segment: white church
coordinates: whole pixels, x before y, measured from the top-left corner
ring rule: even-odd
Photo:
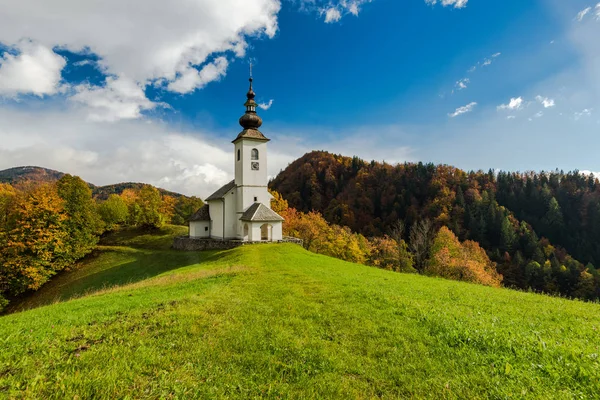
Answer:
[[[189,238],[200,238],[220,240],[239,240],[247,242],[269,242],[282,240],[282,230],[283,218],[271,209],[270,204],[272,197],[268,191],[267,160],[267,144],[269,140],[259,130],[262,124],[262,120],[256,113],[257,104],[254,99],[255,95],[252,86],[253,79],[250,77],[250,88],[247,94],[246,111],[239,121],[243,129],[233,141],[234,147],[235,179],[222,187],[205,200],[205,205],[192,215],[189,221]]]

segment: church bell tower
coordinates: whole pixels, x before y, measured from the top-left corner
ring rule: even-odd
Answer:
[[[247,95],[247,100],[244,105],[246,109],[245,114],[239,119],[239,123],[243,129],[233,141],[234,147],[235,179],[235,184],[237,188],[237,213],[240,214],[257,201],[269,206],[271,197],[268,192],[267,157],[267,144],[269,140],[259,130],[262,124],[262,118],[256,114],[257,104],[254,99],[256,95],[253,90],[253,79],[250,75],[250,86]]]

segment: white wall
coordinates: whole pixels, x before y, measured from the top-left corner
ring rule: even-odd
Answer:
[[[216,200],[208,201],[209,207],[210,217],[212,221],[211,237],[217,239],[221,239],[223,236],[223,224],[222,220],[223,216],[223,207],[222,203],[220,199]]]
[[[254,222],[250,223],[252,224],[251,231],[252,229],[252,236],[250,240],[251,241],[260,241],[261,239],[261,231],[260,226],[261,228],[262,223],[258,222]]]
[[[226,194],[224,199],[225,201],[225,238],[228,239],[238,238],[240,233],[239,230],[239,217],[236,212],[236,190],[234,189]]]
[[[210,237],[210,221],[191,221],[189,224],[189,236],[193,238],[206,238]]]
[[[283,236],[282,231],[282,222],[273,222],[272,225],[273,226],[272,233],[272,240],[274,241],[278,241],[282,240]]]
[[[233,190],[224,196],[224,202],[220,199],[210,201],[209,204],[210,217],[212,221],[211,230],[211,237],[217,239],[223,239],[223,227],[225,231],[224,239],[233,239],[239,237],[239,217],[236,212],[235,195],[236,192],[234,188]],[[225,208],[225,212],[223,215],[223,206]],[[223,218],[225,218],[225,222],[223,224]]]
[[[251,205],[255,203],[254,197],[258,198],[256,201],[261,203],[270,208],[270,202],[272,197],[268,190],[267,186],[261,187],[243,186],[237,188],[237,207],[238,213],[242,213],[248,209]]]

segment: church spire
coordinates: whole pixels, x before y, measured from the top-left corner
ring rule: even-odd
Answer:
[[[243,129],[234,141],[234,143],[241,138],[252,138],[250,139],[269,141],[258,129],[262,124],[262,119],[256,112],[257,104],[255,100],[256,95],[253,88],[252,66],[250,63],[250,76],[249,80],[250,84],[249,89],[246,96],[247,100],[244,104],[246,111],[244,115],[239,119],[239,123]]]

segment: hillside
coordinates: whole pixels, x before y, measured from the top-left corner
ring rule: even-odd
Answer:
[[[314,210],[320,212],[328,222],[348,227],[368,237],[390,234],[398,220],[405,222],[404,239],[408,241],[414,223],[428,219],[437,228],[447,226],[462,240],[471,240],[480,244],[497,265],[506,286],[591,299],[600,298],[600,254],[600,182],[593,177],[574,172],[567,173],[556,171],[549,173],[466,172],[452,166],[417,163],[409,163],[394,165],[352,158],[320,151],[306,154],[292,163],[270,183],[271,188],[277,191],[288,201],[290,206],[304,212]]]
[[[594,398],[600,391],[600,366],[597,343],[600,315],[600,305],[374,269],[310,253],[295,245],[259,245],[218,252],[187,253],[169,250],[170,238],[183,228],[169,227],[153,235],[127,231],[106,238],[96,253],[69,272],[62,273],[38,292],[22,302],[19,307],[45,306],[0,317],[0,336],[3,342],[0,354],[0,395],[10,398],[251,398],[260,397],[287,398]]]
[[[16,167],[3,170],[0,170],[0,183],[5,183],[14,184],[26,181],[43,182],[52,182],[56,181],[66,174],[58,171],[45,168],[33,166],[25,166],[23,167]]]
[[[54,182],[59,180],[65,173],[45,168],[33,166],[26,166],[22,167],[16,167],[4,170],[0,170],[0,183],[18,184],[25,182]],[[103,200],[107,199],[112,194],[120,194],[127,189],[139,189],[145,184],[136,182],[126,182],[102,186],[97,186],[88,182],[88,184],[92,191],[94,197]],[[175,198],[186,197],[182,194],[158,188],[162,195],[168,195]]]

